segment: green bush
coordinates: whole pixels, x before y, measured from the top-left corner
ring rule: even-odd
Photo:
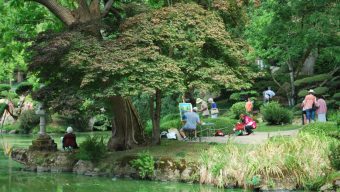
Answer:
[[[278,103],[276,102],[271,102],[267,104],[262,106],[261,108],[261,112],[263,116],[263,119],[272,125],[277,125],[282,124],[291,123],[293,117],[293,113],[290,110],[283,107]]]
[[[228,117],[224,117],[220,116],[217,118],[211,118],[206,120],[202,120],[210,123],[214,123],[214,125],[215,129],[219,129],[223,131],[224,134],[228,134],[233,133],[233,130],[234,126],[237,122],[237,120],[233,118]]]
[[[230,109],[230,113],[229,115],[233,118],[238,119],[240,115],[241,114],[243,113],[244,114],[246,113],[245,106],[245,102],[238,102],[234,104],[233,104],[231,108]]]
[[[330,144],[330,158],[329,156],[331,164],[331,165],[334,169],[339,170],[340,170],[340,142],[334,142]]]
[[[1,118],[4,112],[8,105],[5,103],[0,103],[0,118]]]
[[[181,128],[182,125],[181,122],[179,114],[170,114],[161,118],[160,123],[160,131],[166,131],[171,128]],[[150,119],[146,124],[145,132],[147,135],[151,135],[152,133],[152,123]]]
[[[138,153],[138,158],[131,161],[130,160],[130,165],[131,163],[132,167],[138,170],[139,174],[142,178],[144,178],[148,176],[152,176],[154,171],[154,166],[155,162],[153,157],[151,156],[149,152]]]
[[[33,129],[35,127],[39,124],[40,120],[39,116],[35,114],[35,111],[33,110],[26,110],[22,112],[19,118],[19,131],[22,133],[26,134],[30,133]]]
[[[86,140],[80,144],[78,154],[77,152],[76,157],[82,160],[86,160],[90,161],[94,163],[99,161],[100,159],[104,157],[107,150],[106,147],[106,145],[102,136],[101,137],[97,136],[88,136]]]
[[[336,122],[318,122],[314,123],[308,124],[304,126],[303,127],[302,132],[306,132],[317,135],[328,135],[333,134],[339,132],[340,132],[340,130],[337,125]]]
[[[340,99],[340,91],[339,93],[335,93],[333,96],[333,99],[338,100],[336,99]]]

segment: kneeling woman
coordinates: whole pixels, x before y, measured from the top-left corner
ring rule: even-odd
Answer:
[[[241,113],[240,118],[244,127],[244,129],[247,133],[248,136],[250,134],[253,133],[253,129],[256,129],[256,123],[253,119],[246,115],[242,114]]]

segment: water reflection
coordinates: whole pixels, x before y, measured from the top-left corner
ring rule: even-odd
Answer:
[[[228,190],[220,189],[210,186],[204,186],[197,184],[190,184],[166,182],[161,182],[141,181],[131,180],[113,179],[105,177],[93,177],[81,176],[70,173],[38,173],[21,171],[21,165],[5,157],[2,147],[0,147],[0,192],[104,192],[108,191],[113,192],[161,192],[165,191],[176,192],[213,192],[236,191],[242,191],[240,190]],[[6,135],[0,142],[6,142],[11,144],[11,146],[20,147],[28,147],[34,137],[26,135]],[[78,139],[82,140],[85,139],[88,134],[80,134]],[[59,135],[54,135],[53,138],[58,142]]]

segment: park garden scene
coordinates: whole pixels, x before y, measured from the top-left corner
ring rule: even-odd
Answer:
[[[28,1],[0,0],[0,191],[11,192],[53,191],[58,192],[115,191],[129,192],[178,191],[184,192],[197,191],[340,191],[340,65],[339,28],[340,3],[335,0],[105,0],[32,0]]]

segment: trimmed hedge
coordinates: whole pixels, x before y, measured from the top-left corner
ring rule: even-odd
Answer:
[[[24,82],[20,83],[17,87],[15,91],[18,95],[22,95],[24,93],[33,89],[33,84],[28,82]]]
[[[318,75],[312,76],[297,80],[294,83],[294,85],[299,87],[302,86],[307,85],[311,85],[316,83],[321,82],[327,79],[330,79],[332,76],[328,74],[320,74]]]
[[[269,124],[274,125],[284,124],[291,123],[293,116],[293,115],[292,111],[281,106],[279,103],[275,102],[271,102],[267,104],[266,104],[261,107],[261,112],[263,116],[263,119],[269,123]]]
[[[0,92],[5,91],[9,91],[11,88],[11,86],[7,84],[0,84]]]

